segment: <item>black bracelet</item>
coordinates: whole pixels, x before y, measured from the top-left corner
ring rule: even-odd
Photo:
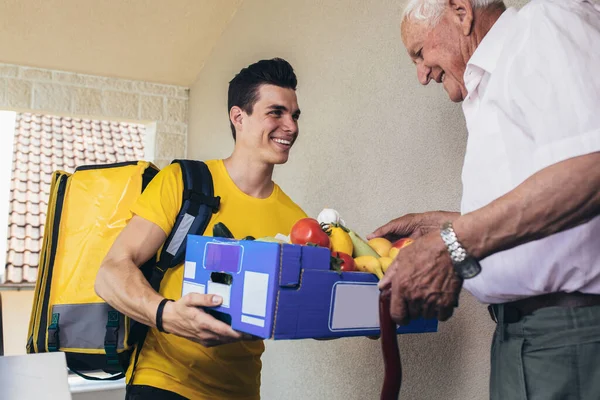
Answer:
[[[162,322],[163,311],[165,304],[169,301],[173,301],[173,300],[165,298],[159,303],[156,313],[156,326],[159,332],[168,333],[163,329]]]

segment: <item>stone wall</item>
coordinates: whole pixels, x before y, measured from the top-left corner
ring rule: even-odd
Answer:
[[[189,89],[185,87],[122,79],[27,67],[0,63],[0,108],[8,110],[45,112],[51,114],[115,120],[132,121],[146,123],[150,136],[154,130],[154,143],[149,143],[148,149],[154,148],[153,154],[148,154],[146,158],[152,160],[160,167],[165,167],[173,158],[186,157]]]

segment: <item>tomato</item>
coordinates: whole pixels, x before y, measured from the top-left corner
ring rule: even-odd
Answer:
[[[356,271],[356,267],[354,259],[349,255],[345,253],[341,252],[332,252],[333,257],[338,259],[339,270],[342,271]]]
[[[330,248],[330,239],[326,232],[325,233],[317,220],[312,218],[304,218],[297,221],[291,229],[290,236],[291,243],[301,245],[306,245],[311,244],[326,248]]]

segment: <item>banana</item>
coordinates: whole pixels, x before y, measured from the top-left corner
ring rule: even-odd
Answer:
[[[356,266],[358,270],[364,272],[368,272],[376,275],[380,279],[382,279],[384,274],[383,273],[381,264],[378,258],[374,256],[360,256],[354,259]]]
[[[392,258],[388,257],[380,257],[379,260],[384,274],[386,273],[393,260]]]
[[[372,256],[376,258],[380,257],[378,253],[363,239],[357,234],[353,231],[349,229],[348,234],[350,237],[353,244],[353,258],[364,256]]]

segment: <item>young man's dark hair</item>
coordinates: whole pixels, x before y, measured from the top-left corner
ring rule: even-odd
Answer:
[[[228,99],[228,113],[233,106],[238,106],[248,114],[251,115],[253,110],[253,106],[258,99],[259,87],[264,84],[270,84],[285,88],[296,90],[297,82],[296,76],[292,67],[285,59],[278,58],[267,60],[261,60],[243,69],[229,82]],[[236,133],[234,125],[230,122],[230,125],[234,142],[236,139]]]

